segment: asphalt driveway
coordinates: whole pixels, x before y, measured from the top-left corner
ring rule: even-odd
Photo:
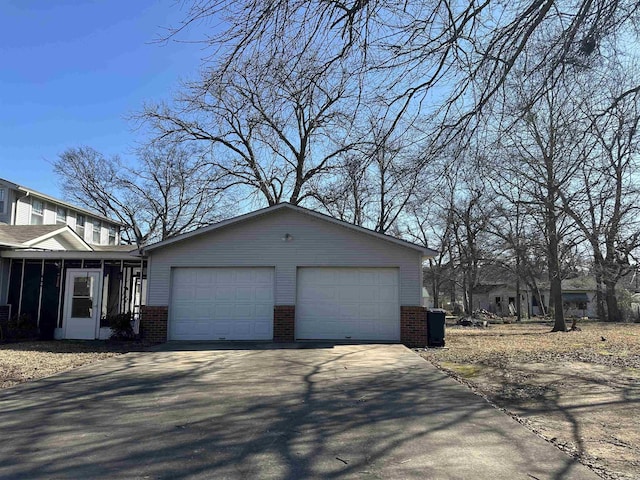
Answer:
[[[134,353],[0,392],[0,478],[117,478],[296,479],[319,478],[412,479],[595,479],[599,477],[438,371],[411,351],[398,345],[321,346],[317,348],[248,348],[229,350],[214,346],[164,346],[162,351]]]

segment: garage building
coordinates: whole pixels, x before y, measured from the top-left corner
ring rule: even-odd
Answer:
[[[148,256],[148,295],[142,318],[143,334],[152,341],[265,341],[288,342],[309,340],[399,342],[414,346],[424,346],[426,342],[426,311],[421,305],[423,259],[436,253],[421,246],[368,230],[298,206],[282,203],[187,233],[146,247],[143,252]]]

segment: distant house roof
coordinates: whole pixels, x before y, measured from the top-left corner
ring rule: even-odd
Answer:
[[[562,290],[575,290],[592,291],[596,290],[596,285],[595,278],[591,276],[581,276],[573,278],[567,279],[562,280]]]
[[[490,292],[499,288],[505,287],[506,284],[502,283],[498,284],[483,284],[477,285],[473,288],[473,292],[476,293],[482,294],[483,293],[490,293]]]
[[[438,252],[420,245],[404,240],[384,234],[359,226],[351,224],[327,215],[305,208],[285,202],[278,204],[235,217],[186,233],[143,247],[143,251],[148,251],[190,238],[199,235],[221,229],[233,224],[242,222],[283,209],[288,209],[320,219],[350,229],[396,244],[421,252],[426,257],[432,257],[437,256]]]
[[[43,199],[52,202],[62,205],[66,207],[108,222],[116,225],[123,226],[122,222],[112,219],[101,214],[67,202],[43,193],[15,183],[0,177],[0,183],[4,183],[11,188],[22,192],[28,195],[32,195]]]
[[[90,251],[93,249],[67,225],[8,225],[2,224],[0,227],[0,247],[4,247],[20,249],[38,248],[38,244],[48,239],[60,235],[76,249],[82,251]]]

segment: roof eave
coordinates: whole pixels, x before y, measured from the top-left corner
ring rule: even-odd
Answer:
[[[49,195],[9,181],[5,179],[2,180],[14,189],[22,192],[30,196],[40,197],[48,201],[60,204],[66,207],[105,221],[106,221],[124,228],[125,224],[117,220],[112,219],[101,214],[67,202]]]
[[[428,248],[403,240],[373,231],[356,225],[352,225],[324,214],[294,205],[285,202],[224,220],[215,224],[176,236],[141,248],[141,252],[145,253],[189,238],[227,227],[227,226],[249,220],[253,218],[285,208],[291,209],[300,213],[309,215],[322,220],[372,236],[384,241],[388,241],[403,247],[412,249],[421,253],[423,258],[431,258],[437,256],[438,252]]]
[[[24,243],[28,247],[34,247],[36,244],[58,235],[63,235],[73,244],[85,251],[93,251],[90,245],[83,240],[79,235],[68,226],[64,225],[58,229]]]

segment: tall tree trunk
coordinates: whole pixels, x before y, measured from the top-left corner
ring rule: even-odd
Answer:
[[[539,315],[544,316],[546,315],[546,309],[542,301],[542,297],[536,279],[533,277],[529,277],[526,282],[531,291],[532,299],[535,299],[539,310]],[[533,308],[533,305],[529,302],[528,309],[529,307]],[[535,313],[531,310],[531,316]]]
[[[519,274],[516,278],[516,313],[517,317],[516,321],[519,322],[521,321],[521,296],[520,281]]]
[[[463,273],[463,283],[462,287],[463,295],[463,308],[465,315],[470,315],[471,311],[469,307],[469,299],[468,292],[467,275]]]
[[[556,222],[556,217],[553,203],[547,205],[547,213],[548,255],[548,263],[550,286],[550,306],[553,306],[554,312],[554,326],[552,331],[567,331],[564,315],[559,259],[557,227]]]
[[[599,321],[608,321],[607,312],[605,309],[605,296],[602,287],[602,276],[600,266],[596,265],[595,277],[596,287],[596,313]]]
[[[456,283],[454,278],[452,278],[450,282],[450,302],[453,309],[455,310],[456,298]]]
[[[473,293],[474,283],[470,278],[467,282],[468,300],[468,306],[469,310],[467,314],[472,315],[474,307],[473,306]]]
[[[622,320],[620,311],[617,300],[616,293],[616,282],[605,281],[605,291],[607,310],[607,321],[612,322],[618,322]]]

